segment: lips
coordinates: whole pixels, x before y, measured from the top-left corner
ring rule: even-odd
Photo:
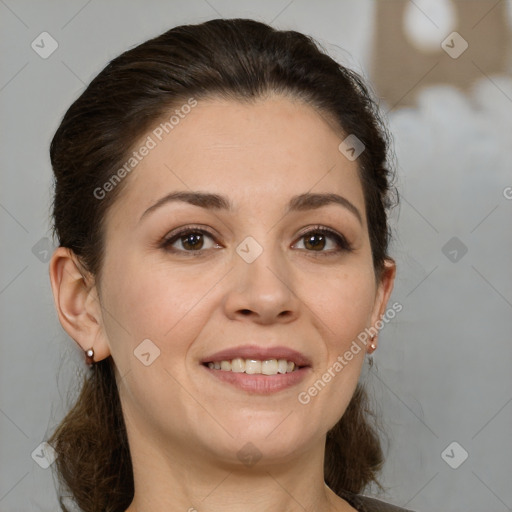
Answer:
[[[229,348],[212,354],[202,359],[200,363],[205,364],[212,362],[219,362],[238,358],[245,359],[251,359],[263,361],[273,359],[285,359],[294,362],[297,367],[307,367],[311,366],[311,362],[309,358],[303,354],[293,349],[284,346],[270,347],[262,347],[254,344],[252,345],[246,345]]]
[[[202,358],[201,365],[209,377],[228,385],[233,386],[249,394],[264,395],[270,395],[299,385],[312,371],[310,359],[305,355],[291,348],[282,346],[264,347],[254,344],[248,344],[222,350]],[[259,370],[247,372],[247,364],[250,360],[251,370],[254,365],[258,366],[257,360],[261,366],[266,365],[272,360],[277,361],[291,365],[291,370],[284,373],[272,371],[259,373]],[[223,371],[217,364],[224,362],[228,367],[237,361],[237,367],[241,361],[245,361],[245,371],[239,367],[235,370],[227,368]],[[215,363],[214,369],[211,364]]]

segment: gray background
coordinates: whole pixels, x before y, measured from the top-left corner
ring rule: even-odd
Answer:
[[[422,89],[414,108],[392,108],[387,117],[394,135],[402,205],[392,213],[395,238],[391,250],[398,263],[398,276],[391,302],[399,301],[404,309],[384,330],[368,381],[388,433],[387,460],[381,479],[387,490],[381,498],[418,511],[500,512],[512,509],[512,373],[511,312],[512,305],[511,224],[512,202],[503,191],[512,186],[512,82],[509,69],[502,76],[482,76],[465,95],[445,85]],[[51,172],[48,153],[49,142],[65,110],[107,61],[131,46],[181,23],[197,23],[211,18],[253,17],[284,29],[292,28],[313,35],[338,59],[369,77],[372,38],[375,25],[375,3],[369,0],[232,2],[217,0],[183,2],[161,1],[28,1],[0,0],[0,48],[2,57],[0,78],[1,146],[0,228],[1,232],[0,303],[1,356],[0,361],[0,512],[58,510],[51,469],[43,469],[30,457],[62,417],[74,395],[73,381],[83,369],[82,356],[58,324],[48,277]],[[30,46],[42,31],[48,31],[60,46],[48,59],[42,59]],[[460,463],[464,449],[469,456],[456,470],[449,466]],[[443,451],[455,440],[455,447],[442,457]],[[453,247],[443,248],[454,236]]]

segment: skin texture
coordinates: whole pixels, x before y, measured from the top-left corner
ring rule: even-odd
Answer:
[[[81,274],[71,251],[58,247],[49,266],[58,315],[65,330],[85,350],[93,346],[96,361],[113,355],[134,468],[135,496],[128,512],[198,511],[347,510],[353,509],[328,489],[323,480],[324,436],[343,414],[355,389],[365,356],[364,348],[305,406],[297,400],[298,393],[306,390],[347,350],[360,332],[374,324],[383,314],[393,286],[395,267],[390,259],[380,282],[375,278],[357,161],[350,161],[337,149],[344,136],[307,104],[276,95],[249,104],[217,99],[203,100],[158,144],[126,179],[122,193],[106,217],[106,254],[99,283],[93,276]],[[200,365],[201,359],[215,351],[250,343],[266,347],[283,345],[302,352],[313,362],[304,380],[297,386],[264,396],[244,391],[216,379]],[[233,211],[207,209],[181,202],[169,202],[142,217],[143,212],[166,194],[180,190],[225,194],[233,204]],[[285,214],[290,197],[308,192],[338,194],[349,200],[361,213],[362,223],[349,209],[337,204]],[[160,240],[178,228],[197,224],[214,236],[204,236],[199,257],[179,237],[169,249],[159,247]],[[311,248],[303,232],[319,224],[342,234],[354,249],[350,252],[338,249],[335,239],[327,238],[319,249]],[[250,235],[264,250],[251,264],[236,253],[237,246]],[[160,355],[147,367],[134,354],[135,348],[147,338],[160,349]],[[262,457],[252,467],[243,463],[236,453],[250,441]]]

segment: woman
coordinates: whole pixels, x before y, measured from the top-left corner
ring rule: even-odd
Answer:
[[[105,67],[67,112],[50,145],[55,179],[54,222],[59,244],[50,263],[50,278],[61,325],[85,353],[91,369],[76,403],[48,442],[56,449],[59,477],[81,510],[129,512],[259,510],[371,511],[402,510],[358,494],[374,480],[383,460],[379,439],[366,413],[365,393],[357,384],[366,353],[374,352],[395,276],[395,263],[387,254],[389,235],[386,210],[390,205],[390,173],[386,167],[387,140],[374,105],[361,79],[320,51],[310,38],[293,31],[278,31],[254,20],[230,19],[177,27],[120,55]]]

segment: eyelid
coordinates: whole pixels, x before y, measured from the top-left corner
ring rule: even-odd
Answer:
[[[192,224],[188,225],[182,226],[171,231],[166,234],[162,239],[168,239],[176,236],[182,233],[185,233],[189,231],[195,231],[204,232],[212,236],[217,236],[209,232],[210,227],[208,227],[198,224]]]

